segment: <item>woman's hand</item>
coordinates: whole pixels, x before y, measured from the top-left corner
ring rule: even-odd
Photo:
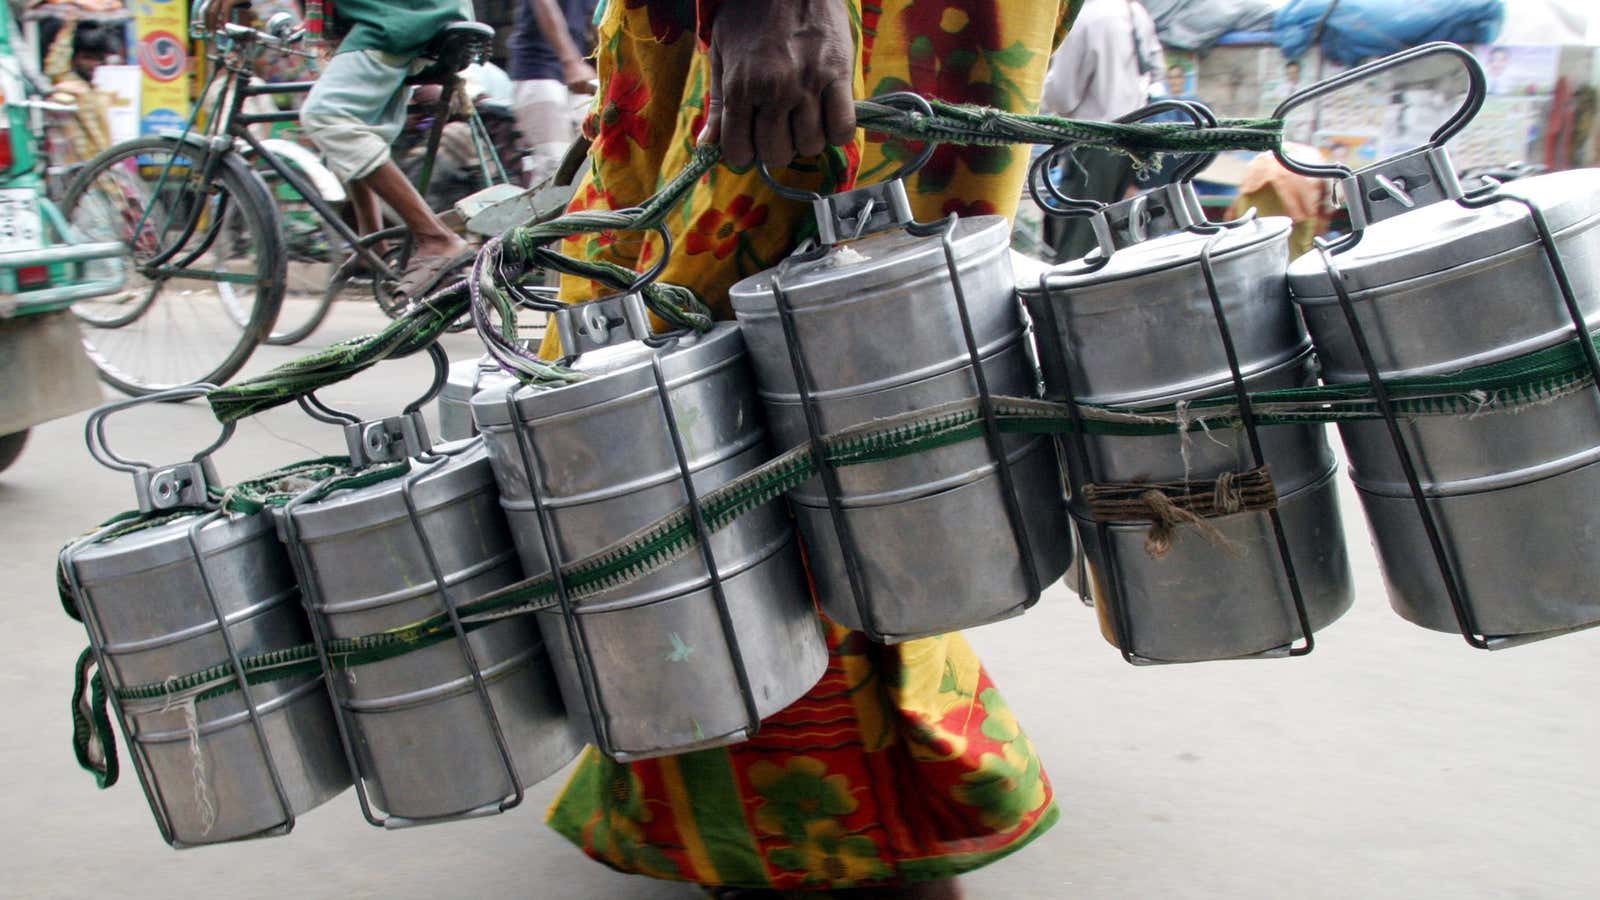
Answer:
[[[853,139],[855,120],[853,89],[854,43],[843,0],[745,0],[721,5],[710,32],[710,92],[707,123],[700,141],[722,144],[725,160],[734,167],[746,167],[757,159],[771,166],[786,165],[796,157],[820,154],[828,144],[841,145]]]

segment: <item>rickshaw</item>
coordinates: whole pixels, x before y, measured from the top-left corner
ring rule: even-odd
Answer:
[[[119,242],[87,242],[76,240],[70,226],[46,195],[32,114],[45,104],[29,97],[29,78],[13,46],[18,31],[9,13],[0,14],[0,471],[17,459],[33,426],[98,405],[104,397],[97,371],[87,353],[70,307],[74,302],[121,290],[121,278],[86,278],[83,262],[120,257],[126,251]]]

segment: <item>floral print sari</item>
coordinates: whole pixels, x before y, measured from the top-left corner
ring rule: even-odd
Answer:
[[[830,664],[821,682],[800,701],[765,721],[757,737],[737,745],[624,765],[589,749],[547,818],[550,825],[594,858],[621,871],[712,885],[806,889],[903,883],[947,877],[984,865],[1022,847],[1054,823],[1059,814],[1038,755],[966,641],[958,633],[886,647],[829,623]],[[621,209],[640,203],[686,164],[704,124],[708,59],[697,23],[712,14],[741,15],[737,2],[678,0],[611,0],[599,29],[597,68],[603,83],[587,125],[594,165],[573,200],[572,209]],[[1034,111],[1050,54],[1080,3],[1013,0],[847,0],[858,40],[857,96],[906,91],[1015,111]],[[690,286],[722,316],[728,316],[727,289],[734,281],[778,263],[811,228],[808,207],[776,196],[757,175],[720,167],[707,175],[668,221],[674,247],[662,280]],[[1020,195],[1028,148],[942,146],[908,185],[917,217],[1013,213]],[[777,173],[781,181],[833,190],[881,179],[918,152],[919,145],[868,135],[821,163]],[[643,269],[662,252],[658,236],[604,232],[568,239],[563,252]],[[563,296],[574,301],[595,297],[594,286],[569,278]]]

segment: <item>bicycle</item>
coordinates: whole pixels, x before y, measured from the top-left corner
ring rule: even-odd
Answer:
[[[200,382],[220,383],[237,373],[260,342],[293,343],[320,326],[335,295],[364,272],[378,294],[399,277],[408,256],[404,229],[388,229],[362,238],[345,222],[309,176],[306,161],[290,162],[251,131],[251,126],[296,120],[298,111],[244,112],[248,98],[309,92],[314,81],[251,84],[255,61],[265,52],[307,54],[299,45],[305,34],[289,16],[280,13],[263,30],[228,22],[212,33],[197,26],[193,36],[209,41],[213,71],[201,96],[218,98],[203,129],[196,126],[206,105],[198,103],[182,133],[148,136],[115,145],[86,164],[68,189],[61,206],[68,220],[90,240],[119,240],[130,250],[126,257],[106,263],[128,285],[121,293],[75,306],[85,342],[104,380],[126,393],[140,395]],[[254,162],[294,191],[349,254],[319,299],[296,302],[294,321],[281,322],[288,260],[283,214]],[[459,71],[483,55],[492,40],[492,29],[472,21],[448,26],[421,55],[432,62],[407,83],[441,85],[446,105],[455,99]],[[436,155],[446,116],[437,116],[428,153]],[[201,23],[210,0],[199,0],[190,21]]]

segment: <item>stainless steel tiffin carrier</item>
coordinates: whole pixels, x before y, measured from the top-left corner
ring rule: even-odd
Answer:
[[[656,333],[651,287],[671,248],[625,292],[550,312],[564,357],[544,361],[493,321],[495,305],[475,293],[472,310],[491,357],[448,370],[435,344],[432,389],[396,416],[365,422],[302,395],[304,409],[344,430],[348,451],[224,489],[205,451],[170,467],[124,460],[105,446],[106,406],[88,420],[92,455],[134,475],[140,507],[62,552],[63,597],[84,622],[92,645],[79,667],[78,746],[82,763],[115,780],[114,717],[164,838],[177,847],[279,833],[352,782],[368,821],[391,828],[502,812],[589,742],[617,760],[635,760],[742,741],[818,682],[828,662],[816,609],[882,643],[993,623],[1029,609],[1083,551],[1068,584],[1096,609],[1105,638],[1135,665],[1303,655],[1354,600],[1327,423],[1337,423],[1395,609],[1411,621],[1496,649],[1600,624],[1599,576],[1585,543],[1600,496],[1600,371],[1588,319],[1599,314],[1600,175],[1590,169],[1467,188],[1456,181],[1443,146],[1476,112],[1484,84],[1475,60],[1453,45],[1431,45],[1347,73],[1287,101],[1279,114],[1418,60],[1462,64],[1469,100],[1421,149],[1358,171],[1282,160],[1301,173],[1338,178],[1355,230],[1290,262],[1287,219],[1206,222],[1190,180],[1207,158],[1178,160],[1171,183],[1110,205],[1065,196],[1052,173],[1068,150],[1044,152],[1030,174],[1030,190],[1050,214],[1088,217],[1099,246],[1086,257],[1051,267],[1015,256],[1000,216],[914,222],[902,177],[825,197],[777,185],[780,196],[812,205],[819,237],[729,291],[737,320]],[[434,445],[418,410],[441,392],[441,421],[456,440]],[[1213,122],[1203,105],[1172,101],[1138,112]],[[475,284],[499,277],[498,239],[480,257]]]

